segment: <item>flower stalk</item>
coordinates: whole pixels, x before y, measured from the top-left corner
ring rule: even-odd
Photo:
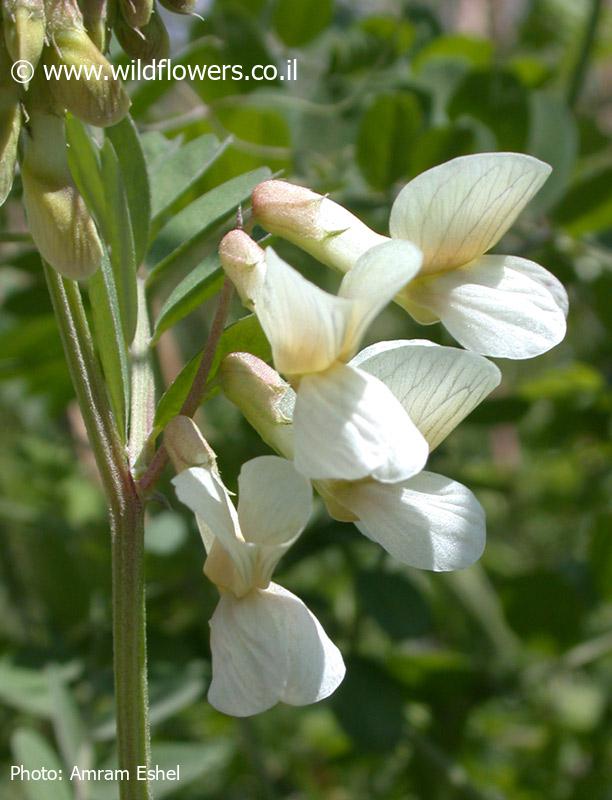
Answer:
[[[128,772],[131,779],[120,784],[120,800],[150,800],[147,782],[136,780],[137,768],[149,764],[148,700],[147,695],[144,572],[144,506],[139,496],[128,465],[127,455],[120,441],[95,352],[77,283],[63,278],[43,261],[47,282],[68,366],[109,506],[112,541],[113,627],[118,756],[119,768]]]

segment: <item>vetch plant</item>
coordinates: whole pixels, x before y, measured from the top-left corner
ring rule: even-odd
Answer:
[[[39,66],[20,88],[0,77],[0,200],[7,196],[18,160],[29,229],[39,251],[68,366],[109,507],[112,549],[114,663],[118,766],[132,775],[150,760],[146,650],[144,550],[145,508],[158,493],[170,460],[176,473],[172,481],[178,499],[195,514],[206,554],[204,572],[221,596],[210,621],[212,668],[209,702],[220,711],[240,718],[260,713],[280,702],[302,706],[332,695],[344,677],[343,656],[302,600],[272,580],[283,556],[308,529],[314,485],[331,517],[350,524],[404,564],[435,571],[457,570],[477,561],[485,545],[485,513],[470,488],[426,469],[429,454],[500,382],[500,370],[483,355],[525,358],[547,351],[564,337],[567,299],[562,285],[538,264],[513,256],[488,255],[545,179],[549,167],[526,155],[496,153],[457,159],[416,177],[398,194],[390,219],[391,238],[373,231],[343,207],[306,189],[272,179],[269,169],[254,170],[203,193],[201,178],[228,146],[206,136],[174,149],[162,136],[153,141],[162,156],[147,163],[138,132],[127,115],[129,99],[117,81],[66,81],[45,88]],[[105,2],[4,0],[0,60],[8,69],[19,55],[36,63],[95,64],[110,68],[105,55],[111,22],[124,46],[148,56],[168,45],[153,2],[119,2],[114,21]],[[246,461],[239,474],[237,508],[221,478],[212,451],[191,419],[213,392],[222,390],[276,453]],[[154,362],[159,337],[215,295],[217,304],[200,351],[160,393]],[[440,320],[466,350],[418,340],[377,342],[358,352],[371,323],[393,299],[424,324]],[[322,290],[250,234],[256,221],[344,274],[336,296]],[[150,800],[147,781],[122,781],[121,800]],[[234,288],[250,313],[228,325]],[[167,2],[176,12],[190,13],[191,3]]]

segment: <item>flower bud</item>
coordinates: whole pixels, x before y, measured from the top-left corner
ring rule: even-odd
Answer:
[[[278,453],[289,459],[293,458],[293,439],[292,422],[296,396],[290,385],[285,382],[275,370],[252,354],[244,353],[232,353],[224,358],[220,367],[219,374],[222,388],[227,398],[237,406],[251,425],[268,445]],[[334,488],[338,481],[314,481],[313,483],[332,517],[343,522],[354,522],[358,518],[340,503],[335,495]]]
[[[236,229],[227,234],[222,240],[219,247],[221,263],[225,272],[234,285],[243,304],[250,310],[254,310],[255,297],[263,282],[266,267],[264,250],[242,230]]]
[[[278,180],[269,180],[258,185],[253,192],[252,201],[254,214],[257,221],[271,233],[286,239],[301,248],[326,265],[343,272],[350,270],[361,255],[378,244],[388,241],[388,237],[375,233],[345,208],[323,196],[302,187]]]
[[[0,206],[4,203],[12,186],[15,168],[19,135],[21,127],[21,109],[19,101],[19,94],[15,85],[8,76],[10,63],[2,42],[0,42]]]
[[[34,69],[41,56],[45,40],[45,16],[43,0],[3,0],[3,21],[4,35],[8,51],[13,61],[28,61]],[[27,82],[23,87],[28,88]]]
[[[224,358],[219,369],[219,375],[222,388],[227,398],[237,406],[251,425],[272,449],[289,459],[293,458],[293,442],[292,423],[295,393],[276,371],[254,355],[247,353],[232,353]]]
[[[73,183],[66,159],[63,120],[52,115],[32,112],[29,119],[30,135],[26,137],[21,169],[24,202],[31,234],[43,258],[63,276],[74,279],[87,278],[97,270],[101,263],[103,250],[94,222],[83,199]]]
[[[129,112],[130,100],[120,80],[114,77],[109,63],[88,36],[84,29],[74,27],[56,32],[53,37],[54,47],[48,49],[46,59],[49,66],[63,67],[70,72],[71,68],[79,71],[79,78],[63,70],[57,79],[50,82],[50,89],[55,100],[61,107],[66,109],[85,122],[100,127],[111,126],[118,122]]]
[[[160,0],[161,4],[169,11],[180,14],[193,14],[195,11],[196,4],[195,0]]]
[[[177,473],[192,467],[202,467],[216,471],[216,457],[214,452],[202,435],[199,429],[193,420],[187,416],[179,415],[169,421],[164,430],[164,445]]]
[[[152,14],[154,5],[153,0],[119,0],[121,15],[129,26],[133,28],[139,28],[148,24]]]
[[[5,105],[2,95],[2,91],[0,88],[0,206],[4,203],[12,187],[17,156],[17,149],[21,123],[21,112],[19,104]]]
[[[110,41],[111,20],[109,19],[111,10],[110,5],[110,0],[82,0],[81,5],[84,26],[91,40],[98,50],[102,53],[106,52]]]
[[[125,52],[134,59],[138,59],[144,62],[150,62],[167,58],[170,51],[170,42],[167,30],[160,15],[155,12],[151,15],[149,22],[139,30],[132,28],[120,14],[115,21],[114,31],[118,41]]]

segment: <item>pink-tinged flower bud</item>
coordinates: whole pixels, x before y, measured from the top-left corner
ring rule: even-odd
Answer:
[[[139,28],[148,24],[152,14],[154,5],[153,0],[119,0],[119,5],[121,14],[129,26],[133,28]]]
[[[63,276],[77,280],[89,277],[100,267],[103,253],[102,245],[93,220],[82,198],[72,180],[66,159],[63,120],[52,115],[31,112],[29,122],[29,135],[25,137],[24,154],[21,163],[24,202],[30,230],[35,243],[43,258]]]
[[[175,13],[188,15],[189,14],[193,14],[195,11],[196,4],[195,0],[160,0],[161,4],[168,10]]]
[[[7,48],[13,62],[26,61],[30,64],[33,71],[39,61],[45,41],[45,14],[43,0],[3,0],[2,9],[4,35]],[[23,84],[24,88],[28,88],[29,81]]]
[[[47,64],[63,71],[58,72],[58,78],[49,82],[51,92],[57,104],[66,109],[85,122],[100,127],[115,125],[128,113],[130,102],[121,82],[113,74],[109,62],[96,47],[83,29],[73,28],[57,32],[54,36],[54,47],[49,48],[46,55]],[[67,74],[65,70],[72,70],[72,75]]]
[[[132,28],[120,14],[115,21],[114,31],[118,41],[125,52],[133,58],[145,62],[158,61],[168,57],[170,50],[170,41],[168,32],[159,13],[153,12],[148,23],[139,29]]]
[[[228,233],[222,240],[219,247],[220,260],[225,272],[234,285],[243,304],[250,310],[254,309],[256,295],[263,282],[266,267],[264,250],[243,231],[236,229]]]
[[[292,423],[295,393],[289,384],[285,382],[275,370],[255,356],[248,353],[232,353],[224,358],[220,367],[219,374],[222,388],[227,398],[237,406],[251,425],[271,448],[287,458],[293,458],[293,442]]]
[[[177,473],[192,467],[202,467],[216,471],[216,457],[214,452],[202,435],[198,427],[192,419],[182,415],[177,415],[167,424],[164,430],[164,445]]]
[[[258,184],[252,195],[253,210],[256,220],[271,233],[286,239],[307,252],[321,262],[344,273],[352,268],[360,256],[376,245],[385,242],[388,238],[374,232],[345,208],[323,196],[302,187],[278,180],[271,180]]]

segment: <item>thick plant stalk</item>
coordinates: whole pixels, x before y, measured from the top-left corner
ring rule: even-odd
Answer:
[[[119,768],[128,772],[130,779],[120,783],[120,800],[151,800],[147,780],[138,780],[138,768],[148,767],[150,759],[146,662],[145,595],[144,572],[144,508],[130,472],[126,453],[119,438],[96,357],[77,282],[62,278],[55,270],[44,263],[45,274],[69,369],[109,505],[112,539],[113,623],[117,735]]]
[[[120,800],[151,800],[147,781],[138,779],[138,768],[147,768],[150,762],[146,650],[146,630],[144,564],[144,508],[132,482],[130,496],[120,514],[112,517],[112,565],[114,664],[119,768],[129,772],[130,780],[120,782]]]

